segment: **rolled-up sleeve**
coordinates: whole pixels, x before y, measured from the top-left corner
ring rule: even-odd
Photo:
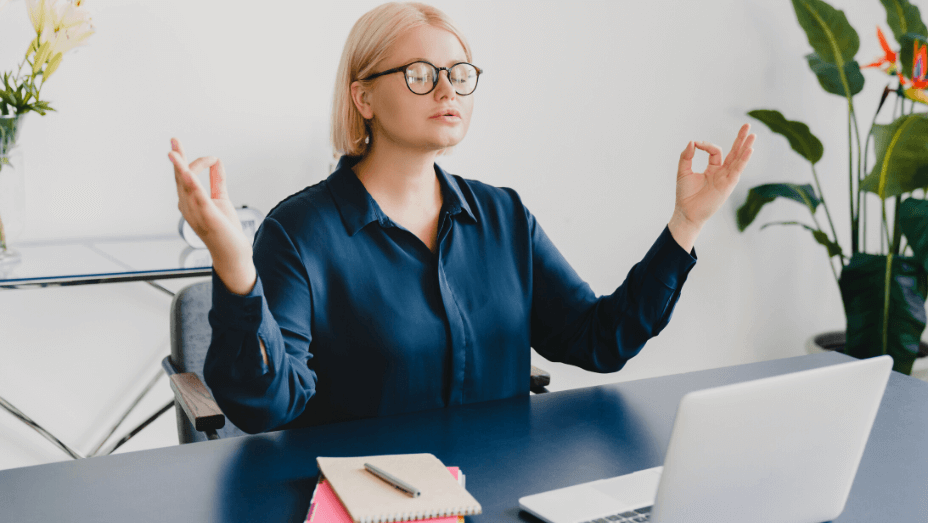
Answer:
[[[549,239],[532,215],[528,213],[532,245],[532,285],[531,342],[536,351],[548,360],[575,365],[586,370],[603,373],[619,371],[630,358],[638,354],[648,340],[659,334],[668,323],[688,274],[696,262],[695,248],[689,254],[675,241],[666,226],[643,259],[632,267],[623,283],[610,295],[597,297],[587,283],[581,279]]]
[[[310,284],[297,250],[280,224],[269,216],[263,223],[256,236],[253,257],[258,275],[254,288],[245,296],[230,292],[213,270],[212,308],[208,317],[212,332],[211,341],[204,364],[204,378],[219,406],[232,423],[248,433],[259,433],[279,427],[294,419],[304,411],[307,401],[315,394],[316,374],[309,368],[312,312]],[[264,363],[258,339],[263,340],[270,365]]]

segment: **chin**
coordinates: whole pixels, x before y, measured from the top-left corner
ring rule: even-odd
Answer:
[[[452,135],[445,134],[440,136],[435,136],[430,140],[427,141],[430,142],[431,148],[441,149],[453,147],[459,144],[464,138],[464,133],[456,133]]]

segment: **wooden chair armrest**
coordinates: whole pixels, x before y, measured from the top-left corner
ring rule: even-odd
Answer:
[[[182,407],[188,418],[192,423],[197,431],[217,430],[225,426],[225,417],[205,386],[195,373],[177,373],[170,376],[170,384],[175,396],[176,402]]]
[[[550,374],[547,372],[533,365],[531,367],[531,379],[530,390],[536,394],[549,392],[545,387],[550,384]]]

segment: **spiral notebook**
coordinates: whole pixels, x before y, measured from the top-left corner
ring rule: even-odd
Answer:
[[[310,504],[307,516],[304,523],[352,523],[352,519],[333,491],[327,480],[320,473]],[[449,516],[422,520],[418,520],[422,523],[464,523],[464,516]],[[447,467],[448,471],[454,476],[461,485],[465,486],[464,482],[465,478],[463,472],[457,467]]]
[[[462,515],[480,514],[483,510],[475,498],[450,474],[444,464],[432,454],[424,453],[341,458],[318,457],[317,462],[321,472],[355,523],[390,522]],[[364,463],[369,463],[394,475],[418,488],[422,494],[416,498],[410,497],[372,474],[364,468]]]

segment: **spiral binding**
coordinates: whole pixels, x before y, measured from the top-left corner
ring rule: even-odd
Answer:
[[[396,521],[413,521],[417,520],[460,515],[475,515],[479,513],[476,507],[453,507],[455,508],[426,512],[422,511],[412,512],[407,512],[364,517],[360,519],[360,523],[386,523]]]

